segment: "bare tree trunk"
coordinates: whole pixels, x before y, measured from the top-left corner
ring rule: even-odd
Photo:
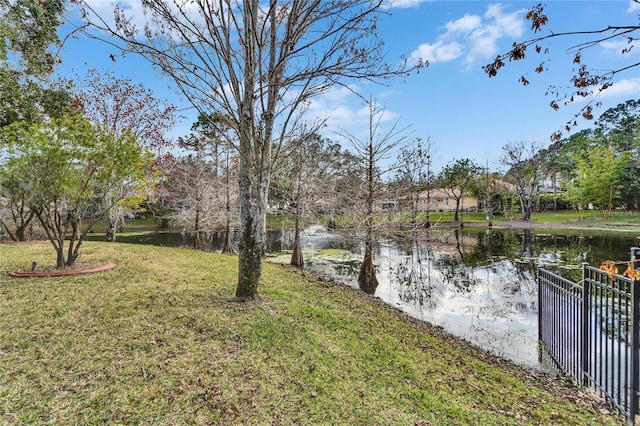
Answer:
[[[373,294],[378,284],[373,259],[373,216],[375,181],[374,168],[376,159],[375,157],[373,139],[373,132],[370,133],[368,152],[367,182],[368,186],[367,191],[367,215],[365,223],[366,230],[365,255],[360,270],[358,280],[360,288],[364,291]],[[372,113],[369,118],[371,123],[373,117]]]
[[[301,248],[300,235],[300,221],[299,202],[296,206],[295,227],[294,245],[291,259],[290,264],[299,268],[303,268],[304,264],[304,260],[303,255]]]
[[[64,264],[67,266],[73,266],[80,255],[80,249],[83,243],[84,235],[80,233],[77,220],[74,217],[71,221],[71,226],[72,230],[71,237],[69,243],[66,263]],[[64,235],[61,237],[64,238]]]
[[[106,231],[106,242],[115,242],[116,240],[117,228],[118,224],[123,216],[123,212],[121,206],[115,204],[111,198],[110,199],[109,204],[113,206],[109,209],[108,218],[108,223]]]
[[[252,37],[247,37],[243,49],[245,55],[244,74],[245,78],[243,98],[239,113],[239,143],[240,147],[239,186],[241,233],[238,258],[238,282],[236,290],[236,299],[240,301],[258,299],[258,287],[262,271],[265,241],[265,225],[270,172],[271,140],[258,140],[269,132],[257,135],[254,131],[254,89],[256,81],[255,71],[257,67],[257,51],[256,40]],[[257,34],[258,10],[258,0],[252,0],[245,3],[244,18],[247,34]]]
[[[233,248],[231,244],[231,231],[230,218],[228,215],[226,221],[225,240],[221,252],[224,254],[232,254],[234,253]]]
[[[262,263],[264,250],[264,242],[263,238],[264,232],[259,229],[264,226],[264,218],[258,217],[258,214],[254,215],[242,213],[242,219],[244,223],[239,245],[238,266],[239,270],[238,283],[236,291],[236,299],[240,301],[259,299],[257,291],[263,267]]]
[[[64,250],[61,246],[59,247],[57,246],[53,248],[55,248],[57,260],[56,261],[56,268],[64,268],[65,264]]]
[[[196,212],[194,228],[194,249],[196,250],[200,250],[201,248],[201,239],[200,234],[201,236],[200,225],[200,210],[199,199],[196,208]]]
[[[239,180],[241,224],[241,235],[239,243],[238,264],[238,282],[236,292],[236,300],[247,300],[258,299],[257,290],[262,271],[265,240],[266,202],[266,192],[267,186],[258,184],[252,187],[251,180],[251,166],[248,158],[241,156],[239,172]]]
[[[557,181],[555,172],[552,175],[553,195],[553,210],[556,211],[558,210],[557,196],[556,179]]]
[[[116,212],[117,206],[115,206],[109,211],[108,218],[108,222],[106,232],[106,242],[116,242],[117,225],[118,221],[118,216]]]
[[[109,242],[115,242],[116,238],[117,229],[117,224],[115,220],[111,217],[109,217],[106,232],[106,241]]]
[[[368,294],[374,294],[378,284],[373,258],[372,241],[370,240],[365,242],[365,256],[360,268],[358,280],[360,288]]]
[[[22,225],[15,228],[15,236],[14,240],[17,241],[26,241],[26,230],[27,226]],[[9,235],[13,237],[10,232],[9,231]],[[8,232],[8,228],[5,227]]]
[[[19,241],[10,230],[6,224],[2,221],[0,221],[0,225],[4,228],[12,241]]]
[[[225,239],[222,251],[223,254],[234,254],[233,249],[231,243],[231,219],[230,184],[230,160],[229,147],[227,146],[225,150],[225,160],[226,166],[225,185],[226,189],[225,198],[226,196],[225,203],[226,226],[225,235]]]

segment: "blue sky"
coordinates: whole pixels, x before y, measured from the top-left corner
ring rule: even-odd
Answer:
[[[434,151],[433,171],[455,159],[468,158],[497,170],[503,147],[507,143],[535,140],[542,146],[548,146],[550,135],[564,126],[586,101],[579,101],[555,111],[549,107],[550,97],[544,94],[549,85],[568,86],[575,65],[566,49],[583,40],[576,38],[548,42],[547,71],[538,75],[533,69],[544,59],[531,51],[527,60],[509,64],[494,78],[489,79],[481,68],[514,43],[534,36],[523,17],[528,9],[540,0],[509,1],[397,0],[379,27],[380,35],[385,40],[389,62],[398,61],[402,57],[429,59],[429,67],[403,81],[398,81],[387,87],[354,83],[367,96],[372,96],[385,111],[385,120],[409,131],[412,137],[430,138]],[[142,82],[154,91],[157,97],[165,98],[182,108],[185,116],[174,132],[174,136],[186,135],[195,117],[187,102],[171,90],[171,84],[142,60],[130,55],[112,62],[108,54],[119,53],[112,47],[97,41],[69,38],[61,52],[62,62],[59,71],[61,75],[84,74],[88,69],[109,70],[122,77],[129,77],[135,82]],[[640,6],[629,0],[588,1],[549,1],[545,3],[549,23],[542,33],[600,29],[610,25],[637,25]],[[343,127],[355,134],[367,129],[367,108],[347,90],[335,89],[314,100],[309,111],[312,116],[329,118],[323,135],[338,140],[335,130]],[[640,47],[625,56],[620,54],[623,46],[611,43],[591,48],[583,54],[583,62],[594,68],[606,70],[637,62]],[[627,100],[640,98],[640,67],[618,77],[615,84],[601,98],[603,106],[595,112],[596,117],[607,109]],[[107,0],[95,0],[90,3],[99,10],[108,11],[112,2]],[[139,0],[126,0],[133,12],[139,11]],[[517,81],[523,73],[531,83],[525,87]],[[579,129],[593,126],[593,122],[579,121]]]

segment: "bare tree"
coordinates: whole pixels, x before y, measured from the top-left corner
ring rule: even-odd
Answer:
[[[382,177],[388,170],[381,168],[383,160],[388,159],[395,149],[407,139],[406,128],[398,129],[397,123],[386,130],[381,127],[384,113],[371,99],[368,103],[369,115],[369,122],[368,135],[363,139],[346,131],[341,134],[353,147],[357,155],[365,166],[365,183],[364,196],[365,200],[364,233],[365,256],[360,268],[358,280],[360,286],[365,292],[373,293],[378,285],[373,256],[373,249],[375,225],[374,210],[376,201],[380,201],[380,195],[383,189]]]
[[[417,213],[420,200],[420,192],[427,184],[432,155],[434,150],[432,142],[429,137],[424,143],[421,138],[417,138],[417,145],[404,148],[400,151],[396,166],[396,178],[399,185],[398,189],[402,197],[408,195],[412,212],[412,223],[417,226]],[[424,226],[429,227],[428,219]],[[427,211],[429,206],[427,204]]]
[[[335,165],[340,156],[340,148],[339,144],[323,138],[318,133],[303,136],[298,140],[294,141],[287,150],[288,154],[277,169],[276,178],[279,184],[280,199],[292,207],[295,220],[294,231],[294,241],[290,265],[302,268],[304,264],[301,241],[302,222],[310,216],[322,210],[326,205],[328,200],[325,196],[336,169]]]
[[[212,150],[214,176],[217,181],[217,199],[224,198],[224,204],[225,240],[222,249],[222,253],[227,254],[235,254],[231,243],[232,225],[236,217],[237,205],[237,186],[234,184],[232,189],[232,175],[237,178],[235,163],[236,156],[235,145],[231,142],[234,134],[230,134],[230,129],[227,118],[222,114],[216,112],[206,115],[200,115],[197,121],[192,128],[206,138]],[[234,178],[234,183],[238,180]]]
[[[18,241],[25,241],[27,238],[27,231],[33,224],[35,216],[35,212],[29,208],[30,200],[30,194],[27,188],[24,188],[19,177],[13,175],[6,170],[0,170],[0,193],[9,196],[6,200],[6,208],[0,204],[0,210],[5,210],[4,214],[0,215],[0,232],[4,229],[11,240]],[[12,231],[7,223],[7,219],[11,219],[14,230]]]
[[[236,298],[242,300],[257,299],[264,255],[267,201],[273,161],[279,154],[280,145],[288,138],[307,102],[335,85],[346,85],[349,80],[362,78],[374,81],[405,74],[410,69],[404,64],[389,66],[383,56],[383,42],[377,37],[376,26],[382,12],[383,0],[346,0],[336,1],[314,0],[196,0],[159,0],[142,2],[146,23],[142,29],[137,27],[126,9],[115,6],[115,24],[109,24],[105,17],[97,16],[89,1],[78,0],[89,22],[103,34],[117,38],[111,42],[126,51],[138,53],[172,78],[178,88],[198,111],[204,114],[219,111],[227,117],[228,124],[236,134],[239,163],[240,227],[241,231]],[[88,26],[84,32],[92,36],[96,34]]]
[[[151,91],[141,83],[135,84],[129,79],[116,78],[112,73],[99,74],[96,70],[90,70],[82,84],[82,89],[78,91],[78,101],[86,117],[99,126],[119,137],[126,131],[131,131],[143,146],[153,151],[157,156],[159,162],[162,158],[162,154],[168,149],[170,142],[165,134],[174,127],[176,115],[176,107],[155,97]],[[116,205],[108,211],[106,237],[107,241],[115,242],[118,223],[123,220],[124,206]],[[108,200],[115,198],[123,198],[121,192],[126,191],[126,183],[114,188],[115,193],[105,194]]]
[[[527,58],[527,49],[533,45],[536,54],[548,55],[551,49],[542,47],[543,42],[558,39],[575,39],[576,43],[567,50],[571,57],[572,63],[579,66],[571,78],[571,85],[568,89],[551,85],[546,93],[554,98],[549,104],[554,110],[558,110],[561,105],[566,105],[588,97],[592,98],[564,125],[564,131],[569,132],[577,125],[577,120],[581,115],[584,119],[593,120],[593,108],[602,105],[598,99],[599,95],[613,85],[615,77],[639,66],[640,62],[634,62],[615,69],[607,69],[602,65],[594,69],[583,63],[583,53],[587,50],[606,43],[619,43],[621,55],[630,54],[639,39],[637,35],[640,30],[640,25],[636,24],[632,25],[607,25],[587,31],[552,31],[521,42],[514,42],[511,50],[496,57],[493,62],[482,67],[489,77],[496,76],[499,70],[506,65],[505,61],[519,61]],[[524,18],[531,22],[531,29],[537,34],[549,25],[549,19],[545,13],[545,6],[540,3],[530,9]],[[533,69],[537,74],[547,71],[548,60],[544,59]],[[555,141],[562,139],[563,131],[557,131],[550,137]],[[529,80],[523,74],[518,80],[525,86],[529,84]],[[632,0],[639,4],[640,0]]]
[[[207,117],[202,116],[193,124],[192,131],[188,137],[178,139],[179,147],[185,150],[187,154],[179,158],[170,170],[167,187],[169,194],[173,221],[194,233],[194,249],[201,250],[203,232],[225,229],[225,241],[222,253],[233,253],[231,242],[231,222],[236,215],[232,215],[232,209],[237,206],[237,191],[231,184],[232,168],[232,148],[225,140],[220,138],[217,129],[209,125],[213,122],[217,122],[218,118],[215,114]]]
[[[171,187],[173,191],[173,209],[176,213],[172,216],[176,222],[192,229],[194,238],[193,247],[196,251],[201,249],[201,235],[206,222],[211,227],[212,218],[212,211],[215,207],[216,177],[213,171],[214,167],[211,163],[211,154],[205,152],[206,141],[192,134],[186,138],[180,138],[178,142],[180,147],[187,149],[194,153],[181,160],[173,169],[171,176]]]
[[[522,141],[515,143],[510,143],[503,146],[503,155],[501,159],[502,164],[509,167],[505,175],[505,180],[511,183],[515,188],[521,205],[522,219],[527,221],[531,219],[531,214],[533,206],[533,200],[539,189],[544,169],[544,163],[538,157],[540,150],[538,144],[534,141],[527,142]]]

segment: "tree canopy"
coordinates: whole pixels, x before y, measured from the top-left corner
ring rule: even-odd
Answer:
[[[63,82],[47,82],[58,60],[55,53],[55,48],[61,44],[57,33],[64,11],[64,0],[0,0],[0,64],[0,127],[18,121],[26,121],[33,122],[39,120],[42,115],[59,117],[73,101],[68,85]]]
[[[20,197],[26,197],[29,209],[33,211],[56,252],[56,267],[71,266],[79,256],[84,236],[96,219],[103,219],[106,213],[117,204],[142,202],[155,182],[151,168],[153,156],[139,145],[132,133],[126,132],[119,136],[96,127],[75,111],[46,122],[32,123],[14,123],[0,130],[0,185],[10,197],[16,196],[10,192],[17,188]],[[139,190],[125,192],[126,196],[111,199],[108,205],[103,202],[104,194],[123,184]],[[86,228],[81,230],[82,221],[88,221]],[[65,244],[69,244],[65,258]]]

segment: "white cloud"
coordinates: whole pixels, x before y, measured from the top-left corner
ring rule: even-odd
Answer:
[[[399,9],[416,7],[422,3],[434,1],[432,0],[388,0],[383,3],[382,7],[386,9],[394,8]]]
[[[326,126],[327,130],[335,132],[341,129],[356,132],[368,128],[369,116],[369,107],[363,104],[362,99],[354,94],[350,89],[342,87],[336,87],[329,90],[324,94],[316,97],[311,100],[305,116],[308,120],[313,121],[317,119],[326,120]],[[387,110],[381,110],[382,116],[381,123],[397,120],[400,116],[397,113]],[[355,90],[360,89],[353,85],[351,89]]]
[[[524,35],[525,27],[522,17],[523,11],[519,10],[511,13],[505,13],[502,4],[490,4],[483,16],[466,14],[461,18],[447,22],[443,27],[443,32],[435,43],[423,43],[410,55],[413,60],[423,59],[432,62],[447,62],[463,56],[464,67],[470,68],[481,61],[493,58],[498,52],[498,42],[504,38],[508,38],[510,42]]]
[[[602,98],[619,97],[637,97],[640,93],[640,77],[637,78],[625,79],[620,80],[616,82],[609,88],[602,92],[601,96]]]
[[[149,26],[153,31],[158,25],[152,21],[152,13],[150,13],[148,7],[143,6],[142,0],[126,0],[108,1],[86,0],[86,4],[90,7],[93,12],[87,10],[89,20],[102,26],[105,25],[112,29],[116,28],[115,23],[114,11],[116,6],[123,10],[125,16],[129,23],[135,26],[140,37],[144,36],[144,32],[145,26]],[[178,9],[182,10],[184,14],[197,22],[204,22],[200,11],[194,2],[177,2],[174,4],[167,2],[169,8],[173,8],[174,12],[173,15],[177,20],[181,15]]]
[[[499,31],[500,36],[519,37],[524,33],[524,23],[521,16],[522,12],[520,11],[513,12],[509,14],[503,14],[502,5],[498,4],[488,5],[488,7],[484,17],[493,22],[488,25]]]
[[[640,53],[640,48],[635,46],[636,43],[630,43],[626,40],[605,41],[601,42],[600,46],[606,50],[612,51],[616,53],[620,53],[624,50],[634,47],[628,51],[627,54],[631,54]]]
[[[466,14],[462,17],[455,21],[450,21],[444,26],[448,33],[465,33],[467,34],[476,29],[482,26],[482,17],[475,15],[470,15]]]
[[[427,60],[431,63],[444,62],[450,61],[462,55],[462,46],[456,42],[446,43],[442,40],[432,44],[421,44],[411,55],[411,59],[417,61],[420,59]]]
[[[627,10],[627,13],[635,13],[639,11],[640,11],[640,3],[634,0],[629,0],[629,6]]]
[[[139,30],[143,29],[146,22],[145,15],[141,0],[121,0],[116,2],[108,1],[87,1],[87,4],[99,18],[105,21],[110,27],[114,27],[114,10],[116,5],[123,9],[130,20]]]

